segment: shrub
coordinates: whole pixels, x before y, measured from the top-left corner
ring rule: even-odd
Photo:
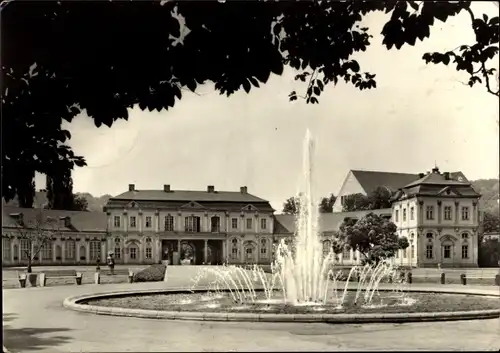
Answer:
[[[166,265],[162,264],[154,264],[143,270],[133,275],[133,282],[148,282],[163,281],[164,279],[165,272],[166,268]]]

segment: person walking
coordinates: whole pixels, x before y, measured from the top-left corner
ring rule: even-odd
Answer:
[[[111,275],[114,275],[114,271],[115,261],[114,262],[113,252],[108,252],[107,260],[107,264],[110,270]]]

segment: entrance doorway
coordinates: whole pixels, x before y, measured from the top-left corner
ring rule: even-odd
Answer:
[[[452,264],[453,262],[453,243],[449,242],[444,242],[446,243],[442,243],[441,248],[441,256],[443,264]]]
[[[222,240],[208,240],[207,245],[208,243],[207,260],[207,264],[212,265],[222,265],[223,261],[223,247],[222,249],[223,244]]]

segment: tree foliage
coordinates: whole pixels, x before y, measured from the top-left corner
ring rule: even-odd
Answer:
[[[337,239],[337,246],[342,243],[344,248],[348,247],[354,250],[358,250],[363,256],[363,262],[368,263],[376,264],[382,260],[393,257],[398,249],[406,249],[409,245],[408,240],[404,237],[399,238],[396,232],[397,228],[395,224],[384,217],[373,213],[369,213],[357,221],[352,219],[345,220],[341,225],[339,231],[336,235]]]
[[[285,214],[294,214],[294,215],[299,213],[300,205],[300,197],[299,196],[295,197],[290,197],[284,202],[282,212]],[[333,206],[337,198],[331,193],[328,197],[322,197],[319,203],[319,213],[329,213],[333,212]]]
[[[60,233],[59,224],[58,220],[52,217],[45,217],[41,208],[36,211],[35,219],[31,220],[25,221],[21,214],[16,221],[16,228],[19,239],[23,239],[27,242],[27,246],[22,249],[28,261],[27,270],[28,274],[32,272],[32,265],[33,261],[38,255],[44,246],[51,244],[51,239]]]
[[[335,203],[336,199],[336,196],[333,194],[331,194],[327,197],[325,197],[321,198],[321,200],[319,204],[319,212],[322,213],[332,213],[333,211],[333,207]]]
[[[349,195],[344,198],[343,212],[347,212],[363,210],[373,210],[387,208],[391,208],[391,199],[392,193],[385,187],[378,187],[367,196],[361,194],[357,194]]]
[[[291,214],[295,215],[298,214],[300,207],[300,198],[298,197],[289,197],[284,203],[282,212],[285,214]]]
[[[385,11],[388,20],[383,29],[383,46],[400,49],[404,44],[414,45],[419,40],[427,38],[436,19],[444,22],[464,9],[469,11],[470,1],[429,1],[418,3],[411,1],[330,1],[255,1],[133,1],[46,1],[40,2],[10,1],[2,10],[2,33],[3,131],[10,132],[3,135],[3,197],[8,201],[17,195],[28,204],[32,192],[30,185],[35,171],[49,175],[60,175],[75,167],[85,165],[84,157],[75,155],[67,143],[71,133],[61,127],[63,120],[69,122],[84,109],[97,125],[111,126],[116,119],[128,119],[127,109],[137,105],[144,110],[169,110],[180,100],[185,90],[196,91],[198,86],[212,81],[217,91],[228,96],[241,89],[247,92],[266,83],[271,74],[281,75],[285,65],[297,70],[296,80],[308,82],[304,94],[291,92],[290,101],[302,97],[309,103],[315,104],[327,84],[337,84],[341,79],[361,90],[376,88],[376,74],[363,70],[361,64],[351,57],[357,52],[365,51],[371,43],[370,29],[362,25],[363,16],[373,11]],[[495,38],[475,21],[476,38],[485,57],[490,57]],[[490,19],[487,26],[495,26],[495,19]]]

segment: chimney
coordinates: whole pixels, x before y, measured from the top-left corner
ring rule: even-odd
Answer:
[[[419,173],[419,179],[421,179],[426,175],[424,173]]]
[[[450,173],[449,172],[445,172],[443,173],[445,180],[450,180]]]
[[[240,187],[240,192],[243,194],[247,194],[247,186],[244,186]]]
[[[169,184],[164,184],[163,187],[164,192],[168,193],[171,192],[171,189]]]
[[[64,225],[64,227],[69,228],[71,228],[71,217],[69,216],[64,216],[60,217],[60,220],[62,220]]]
[[[210,193],[214,193],[214,186],[212,185],[208,185],[207,188],[207,192]]]
[[[135,184],[129,184],[129,191],[135,191]]]

